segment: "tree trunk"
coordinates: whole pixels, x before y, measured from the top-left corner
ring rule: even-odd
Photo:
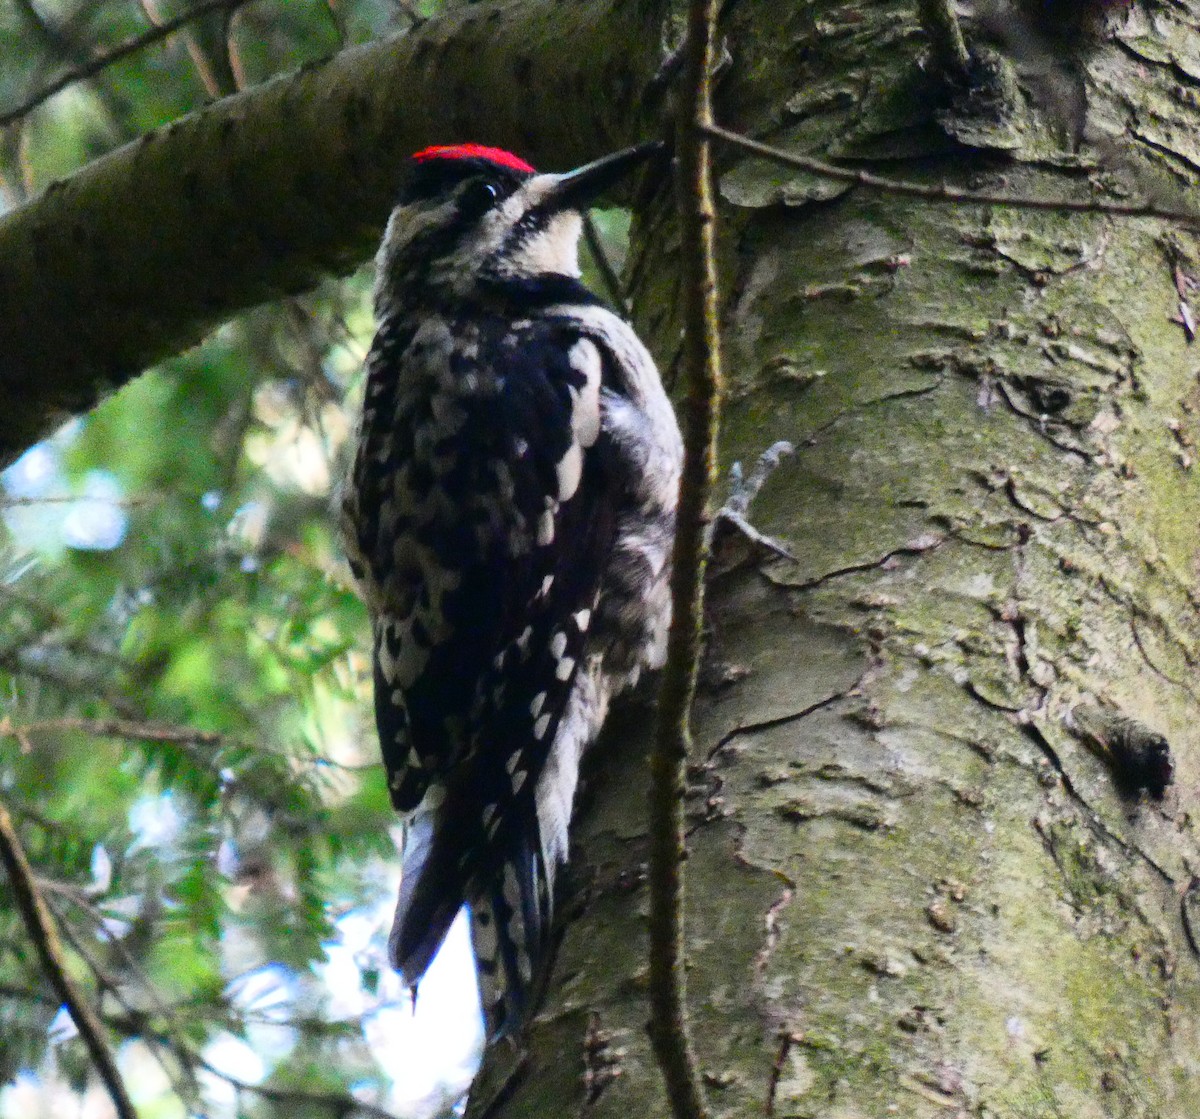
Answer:
[[[797,1116],[1192,1117],[1200,1062],[1197,871],[1200,857],[1191,809],[1200,752],[1199,484],[1192,463],[1200,397],[1186,319],[1196,243],[1157,221],[920,203],[835,185],[725,153],[721,179],[728,404],[724,456],[749,461],[777,438],[798,444],[754,506],[755,520],[790,546],[796,562],[757,555],[731,540],[711,585],[708,663],[696,716],[687,918],[692,1029],[716,1114]],[[957,93],[921,60],[927,46],[911,4],[733,5],[720,120],[775,143],[925,182],[1048,198],[1117,198],[1149,191],[1170,205],[1194,204],[1200,127],[1194,47],[1200,4],[1175,2],[1058,29],[989,6],[964,25],[976,89]],[[646,711],[618,718],[594,754],[592,784],[573,839],[574,898],[545,1007],[524,1048],[494,1047],[473,1093],[471,1115],[662,1116],[668,1111],[645,1031]],[[678,340],[672,224],[664,197],[639,212],[633,270],[641,328],[667,368]],[[1160,801],[1137,787],[1165,779],[1164,742],[1176,777]],[[1131,746],[1147,766],[1122,765]]]

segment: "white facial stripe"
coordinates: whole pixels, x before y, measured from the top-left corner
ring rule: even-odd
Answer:
[[[538,225],[531,229],[514,229],[505,248],[506,264],[512,271],[523,275],[549,273],[578,277],[580,273],[578,258],[578,244],[582,229],[581,216],[573,210],[550,214]]]

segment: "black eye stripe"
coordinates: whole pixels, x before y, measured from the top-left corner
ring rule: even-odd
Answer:
[[[549,214],[535,209],[524,214],[509,230],[506,235],[500,253],[509,253],[514,251],[538,233],[544,230],[548,223]]]

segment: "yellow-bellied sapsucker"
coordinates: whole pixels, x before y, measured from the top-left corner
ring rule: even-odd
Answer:
[[[530,1010],[531,988],[547,958],[556,871],[567,859],[568,830],[581,755],[600,729],[611,696],[662,662],[670,610],[668,579],[682,451],[678,427],[654,363],[632,329],[581,284],[577,256],[582,207],[655,151],[653,144],[627,150],[565,174],[541,174],[509,152],[468,144],[426,149],[411,158],[377,258],[375,305],[379,329],[370,352],[357,458],[343,501],[343,533],[372,620],[377,723],[393,804],[411,815],[389,957],[411,986],[419,982],[464,901],[468,905],[489,1039],[514,1028]]]

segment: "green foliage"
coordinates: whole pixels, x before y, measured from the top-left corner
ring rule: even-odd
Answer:
[[[69,972],[102,1015],[144,1115],[222,1114],[220,1077],[204,1071],[215,1043],[242,1042],[261,1057],[266,1079],[236,1091],[239,1114],[345,1114],[352,1083],[386,1099],[389,1086],[356,1019],[337,1012],[320,972],[344,914],[373,907],[395,887],[380,868],[395,866],[394,826],[370,718],[368,629],[332,526],[333,488],[344,466],[361,360],[370,336],[369,276],[361,275],[298,300],[259,309],[129,385],[0,479],[0,789],[63,939]],[[8,207],[115,146],[223,94],[407,23],[405,6],[385,2],[263,3],[200,20],[48,99],[5,131],[0,147],[0,208]],[[44,2],[7,5],[0,13],[0,114],[80,64],[187,8],[169,1]],[[36,1070],[41,1091],[96,1088],[86,1052],[41,970],[22,921],[0,893],[0,1085]],[[362,959],[371,999],[385,967],[382,921]],[[25,1114],[29,1081],[0,1093],[0,1115]]]
[[[366,272],[305,297],[257,309],[138,379],[32,452],[0,481],[0,789],[62,936],[69,972],[102,1016],[142,1115],[350,1115],[351,1095],[387,1101],[390,1085],[366,1019],[400,995],[382,949],[396,880],[396,825],[378,758],[370,701],[369,633],[331,522],[336,484],[345,467],[372,318]],[[435,13],[438,1],[259,0],[197,20],[48,97],[0,132],[0,213],[107,151],[224,94]],[[0,1117],[55,1112],[67,1090],[99,1092],[87,1055],[29,946],[29,931],[0,892]],[[60,77],[188,9],[186,0],[18,0],[0,9],[0,114],[26,104]],[[376,922],[353,946],[357,992],[323,978],[330,945],[346,940],[345,919],[358,915]],[[412,1114],[442,1114],[470,1070],[458,1069],[414,1107]],[[595,215],[600,241],[619,261],[629,222],[620,210]],[[587,281],[612,298],[590,252],[583,259]]]

